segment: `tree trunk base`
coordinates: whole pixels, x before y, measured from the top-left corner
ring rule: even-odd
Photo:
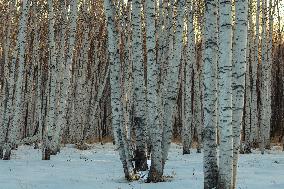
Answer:
[[[240,154],[248,154],[252,153],[251,148],[251,146],[247,143],[242,143],[241,146],[240,150]]]
[[[50,157],[51,153],[50,149],[46,148],[44,148],[43,151],[42,156],[42,160],[50,160]]]
[[[271,150],[271,145],[269,144],[268,143],[265,147],[265,149],[270,150]]]
[[[155,169],[151,167],[149,173],[149,175],[146,182],[148,183],[152,182],[155,183],[164,181],[163,178],[163,174],[159,172]]]
[[[11,148],[7,148],[9,149],[6,149],[3,157],[3,160],[10,160],[11,156]]]
[[[183,148],[183,155],[188,154],[190,154],[190,149]]]
[[[3,152],[3,147],[1,145],[0,150],[0,159],[3,159],[4,152],[3,154],[4,150]]]
[[[39,149],[39,144],[37,143],[34,144],[34,149]]]

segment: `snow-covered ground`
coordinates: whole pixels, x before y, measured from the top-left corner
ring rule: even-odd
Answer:
[[[130,182],[124,181],[122,167],[117,152],[111,144],[101,145],[97,144],[90,150],[81,151],[74,148],[70,145],[61,149],[61,153],[55,156],[52,156],[52,160],[48,161],[41,161],[41,150],[35,150],[29,146],[20,146],[17,151],[13,151],[12,160],[8,161],[0,160],[0,189],[190,189],[203,189],[202,154],[197,154],[194,149],[190,155],[181,155],[182,150],[180,145],[172,145],[169,155],[169,159],[166,164],[165,175],[172,177],[169,181],[158,183],[145,183],[141,181]],[[260,155],[256,150],[253,154],[241,155],[239,163],[238,178],[238,185],[237,189],[284,189],[284,153],[277,149],[269,151],[264,155]]]

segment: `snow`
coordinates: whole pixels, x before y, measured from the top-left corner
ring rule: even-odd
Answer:
[[[192,150],[192,154],[186,155],[182,155],[182,147],[175,144],[171,147],[168,160],[165,169],[165,174],[168,178],[167,182],[155,183],[144,183],[142,180],[133,182],[128,182],[124,179],[123,174],[122,166],[119,159],[118,153],[112,144],[106,144],[104,145],[96,144],[89,150],[82,151],[74,148],[74,145],[68,145],[62,149],[60,154],[51,157],[51,161],[45,161],[41,160],[41,151],[33,149],[31,146],[20,146],[17,151],[12,151],[12,159],[9,161],[0,160],[0,189],[77,189],[160,189],[203,189],[202,154],[197,154],[195,149]],[[238,173],[238,185],[237,189],[284,189],[284,153],[280,151],[280,148],[275,148],[261,155],[259,151],[255,151],[251,154],[241,155],[240,157]]]

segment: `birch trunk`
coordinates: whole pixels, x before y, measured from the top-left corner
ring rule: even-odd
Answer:
[[[194,115],[193,122],[193,128],[195,129],[195,133],[197,136],[197,153],[201,153],[202,143],[203,145],[202,134],[203,130],[202,117],[202,112],[201,105],[202,107],[201,100],[202,102],[201,95],[201,89],[200,82],[201,84],[200,77],[200,72],[198,68],[197,67],[197,61],[195,60],[194,64],[193,62],[194,81],[194,94],[193,117]]]
[[[75,130],[76,134],[75,137],[75,141],[81,145],[85,144],[84,143],[84,131],[86,127],[87,123],[87,108],[86,104],[88,103],[87,94],[89,93],[87,83],[87,65],[89,60],[88,57],[88,53],[90,45],[89,32],[90,31],[89,26],[90,19],[89,14],[87,9],[88,7],[88,2],[85,1],[83,5],[82,18],[83,16],[84,21],[82,25],[83,30],[82,37],[82,45],[79,56],[80,56],[79,60],[77,63],[76,77],[77,83],[75,94],[75,103],[74,101],[75,109],[75,115],[74,113],[75,122],[72,124],[75,124]]]
[[[42,135],[43,117],[43,111],[42,106],[43,100],[42,96],[43,92],[42,85],[42,66],[39,60],[39,43],[36,43],[35,47],[37,56],[36,55],[37,61],[37,74],[36,91],[36,119],[35,119],[36,121],[38,133],[37,142],[43,141],[42,140]],[[38,33],[36,33],[36,39],[38,39]]]
[[[106,14],[107,21],[108,41],[108,47],[110,62],[110,73],[111,95],[112,117],[112,125],[114,134],[114,138],[116,143],[118,147],[120,158],[122,162],[126,179],[131,180],[137,179],[134,172],[132,163],[130,162],[129,151],[127,143],[124,132],[123,125],[121,124],[122,114],[122,105],[120,99],[121,99],[120,78],[120,63],[118,45],[118,34],[117,34],[114,22],[114,16],[115,8],[113,4],[108,0],[104,0],[104,7]]]
[[[197,133],[198,139],[197,153],[200,153],[203,145],[203,136],[202,136],[204,128],[203,116],[204,114],[203,104],[204,90],[203,79],[203,75],[202,73],[204,64],[203,57],[202,53],[204,52],[204,31],[205,29],[203,23],[204,17],[204,13],[200,12],[200,8],[199,10],[200,5],[196,4],[194,8],[196,13],[195,12],[198,22],[197,28],[199,28],[200,32],[200,33],[196,35],[199,40],[200,44],[200,48],[196,43],[196,55],[197,53],[195,65],[194,63],[193,65],[194,73],[194,115],[195,119],[194,120],[195,128]]]
[[[231,189],[232,185],[232,176],[233,150],[232,115],[233,111],[232,110],[232,19],[231,12],[232,6],[231,1],[221,0],[219,9],[220,17],[220,23],[219,48],[220,56],[218,68],[219,86],[219,113],[220,111],[219,120],[220,141],[219,150],[219,169],[218,188],[227,189]]]
[[[172,134],[173,119],[176,108],[177,99],[178,91],[178,85],[179,71],[181,59],[182,45],[182,37],[184,22],[185,0],[178,0],[177,5],[176,28],[174,39],[173,48],[169,52],[169,74],[166,81],[166,92],[164,100],[164,116],[162,144],[162,148],[163,166],[164,166],[166,160],[168,155],[168,151],[170,147],[171,140]]]
[[[248,0],[235,0],[235,12],[236,18],[234,34],[234,45],[233,52],[234,56],[232,73],[233,71],[232,86],[232,90],[233,97],[232,95],[233,109],[232,119],[233,135],[233,188],[236,188],[237,169],[240,146],[240,137],[243,118],[245,87],[246,63],[247,52],[246,54],[247,48],[247,29],[248,7]]]
[[[260,4],[260,0],[257,0],[257,4],[256,21],[256,32],[255,37],[254,56],[254,60],[252,64],[252,84],[251,111],[251,137],[250,141],[253,142],[249,145],[254,147],[258,140],[258,107],[257,88],[257,79],[258,61],[259,57],[258,53],[259,41],[259,24]]]
[[[156,30],[155,25],[155,0],[146,0],[145,12],[146,16],[146,37],[147,59],[147,111],[148,125],[150,137],[151,149],[151,165],[149,174],[148,179],[149,182],[156,182],[161,180],[163,175],[162,156],[162,143],[161,145],[162,137],[162,129],[160,123],[159,124],[158,105],[157,101],[159,97],[157,92],[158,86],[158,68],[156,60],[155,39]]]
[[[46,119],[46,124],[44,132],[46,132],[45,136],[47,137],[43,139],[43,146],[42,150],[47,151],[53,154],[56,154],[55,147],[52,145],[55,145],[53,140],[55,139],[53,137],[55,129],[56,109],[56,84],[57,80],[56,75],[56,62],[55,45],[54,24],[55,21],[53,7],[53,0],[48,0],[48,37],[49,59],[48,63],[49,67],[49,75],[48,75],[50,83],[48,83],[49,89],[49,94],[48,107]],[[49,159],[46,157],[42,157],[42,159]]]
[[[262,26],[261,47],[261,85],[260,90],[261,104],[260,115],[261,113],[260,126],[260,149],[262,154],[264,153],[265,145],[266,140],[267,142],[267,138],[270,135],[270,119],[269,112],[271,112],[271,108],[269,102],[271,97],[268,93],[269,91],[268,87],[270,87],[268,81],[268,70],[267,49],[267,17],[267,12],[266,14],[267,8],[267,0],[262,0]],[[267,137],[267,135],[266,133],[269,133]]]
[[[56,105],[57,103],[56,112],[56,129],[60,130],[64,130],[64,128],[66,125],[61,128],[59,126],[59,115],[63,112],[59,112],[61,111],[60,108],[62,108],[61,100],[64,75],[63,73],[65,69],[65,48],[66,42],[65,37],[67,26],[66,21],[67,23],[67,8],[64,1],[61,1],[60,4],[59,9],[61,12],[59,20],[60,26],[59,30],[60,30],[59,42],[58,47],[59,48],[57,56],[57,65],[56,75],[57,79],[56,94]]]
[[[10,56],[11,41],[12,25],[12,17],[16,7],[15,5],[16,3],[15,1],[11,1],[9,4],[9,13],[8,17],[9,21],[7,31],[7,33],[5,37],[4,54],[4,66],[3,64],[4,70],[3,68],[4,74],[4,84],[1,88],[1,95],[3,95],[2,104],[1,125],[0,124],[1,130],[0,135],[1,157],[2,159],[4,147],[5,142],[7,142],[6,136],[8,131],[9,126],[9,122],[12,111],[11,112],[12,107],[13,93],[12,95],[14,88],[14,64],[11,65],[9,58]],[[14,55],[14,57],[16,56],[18,55]]]
[[[204,116],[204,176],[204,189],[208,189],[217,188],[218,176],[217,153],[217,119],[216,115],[217,109],[217,61],[218,57],[217,31],[218,33],[217,18],[218,11],[217,6],[217,1],[205,0],[205,6],[204,41],[204,51],[203,60],[204,64],[203,69],[203,76],[204,96],[203,100]]]
[[[245,140],[244,144],[243,149],[242,149],[244,153],[250,153],[251,151],[251,142],[252,144],[251,138],[252,132],[251,128],[252,122],[251,116],[252,90],[251,79],[252,81],[251,74],[251,69],[254,59],[254,38],[253,40],[254,34],[254,26],[252,18],[253,11],[253,7],[252,0],[249,0],[249,12],[248,16],[249,28],[248,32],[247,49],[246,54],[247,52],[246,77],[245,86],[246,84],[245,93],[245,113],[244,126]]]
[[[265,131],[265,139],[264,144],[266,149],[270,149],[270,140],[271,122],[272,110],[271,110],[272,90],[272,75],[273,53],[272,55],[273,49],[273,15],[275,11],[275,5],[272,4],[272,0],[269,0],[269,32],[268,37],[267,64],[267,88],[266,103],[267,117]]]
[[[181,134],[182,136],[183,154],[190,154],[190,150],[192,141],[192,131],[191,133],[192,127],[191,128],[192,124],[191,98],[191,77],[187,78],[186,76],[189,75],[191,76],[192,72],[192,67],[187,64],[191,64],[191,60],[187,62],[187,57],[183,57],[185,58],[182,58],[181,73],[181,91],[182,89],[181,99],[182,103],[181,108],[182,113],[181,111],[182,132]],[[187,67],[190,69],[185,69],[185,67]]]
[[[16,141],[19,137],[20,131],[22,124],[22,109],[23,103],[22,98],[23,80],[25,73],[24,74],[25,60],[25,53],[27,29],[28,18],[28,14],[30,6],[30,1],[28,0],[24,0],[22,3],[22,13],[20,19],[19,30],[17,38],[18,63],[18,74],[16,78],[15,86],[14,99],[15,100],[13,104],[13,113],[14,115],[9,129],[8,138],[9,144],[10,146],[8,150],[7,150],[9,155],[12,147],[12,145],[14,145]],[[12,63],[14,68],[16,62],[16,58],[15,57]]]
[[[141,0],[134,0],[132,7],[132,28],[133,32],[132,39],[132,48],[133,64],[134,92],[134,121],[134,125],[136,133],[136,155],[135,159],[137,167],[135,165],[135,169],[144,171],[147,170],[146,147],[146,137],[147,133],[146,126],[145,112],[146,104],[145,88],[144,75],[143,54],[142,41],[141,13]]]
[[[62,86],[60,96],[60,100],[58,110],[58,116],[56,124],[56,130],[53,135],[53,136],[54,146],[53,144],[54,151],[58,151],[59,144],[60,140],[60,132],[63,127],[66,126],[67,122],[67,111],[68,103],[67,103],[70,85],[71,85],[71,75],[72,67],[75,42],[76,31],[77,27],[77,9],[78,1],[76,0],[71,0],[70,2],[70,6],[69,27],[69,32],[68,41],[67,46],[68,44],[68,49],[66,55],[66,60],[63,71],[62,76]]]
[[[191,1],[187,1],[187,43],[185,60],[185,64],[184,81],[184,88],[185,86],[184,93],[184,112],[185,116],[182,121],[183,121],[183,130],[182,134],[183,138],[183,154],[190,154],[190,149],[192,141],[192,127],[193,123],[192,118],[193,120],[192,113],[192,67],[195,62],[195,40],[193,24],[193,14],[192,3]]]

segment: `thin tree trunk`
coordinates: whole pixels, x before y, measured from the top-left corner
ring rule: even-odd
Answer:
[[[141,0],[134,0],[132,7],[132,28],[133,32],[132,39],[132,47],[133,65],[134,91],[133,89],[134,95],[134,125],[136,134],[135,169],[144,171],[147,170],[146,145],[146,134],[147,136],[146,123],[145,111],[146,105],[145,87],[144,74],[143,53],[142,44],[142,38],[141,15]]]
[[[218,12],[217,5],[217,1],[205,0],[205,19],[204,28],[205,26],[204,35],[204,51],[203,60],[204,64],[203,69],[203,76],[204,96],[203,100],[204,116],[204,189],[208,189],[217,188],[218,178],[217,151],[217,119],[216,115],[217,109],[217,65],[218,53],[217,34],[218,30],[217,21],[217,16]]]
[[[219,86],[219,95],[218,93],[219,101],[219,113],[220,111],[219,120],[220,141],[219,150],[219,171],[218,188],[227,189],[231,189],[232,185],[232,178],[233,149],[233,144],[232,121],[232,82],[232,19],[231,12],[232,6],[231,1],[221,0],[219,9],[220,17],[220,23],[219,48],[220,56],[218,68]]]
[[[162,137],[162,130],[159,122],[158,107],[157,98],[158,100],[159,96],[157,92],[158,86],[158,68],[156,60],[155,39],[156,30],[155,25],[155,0],[146,0],[145,12],[146,16],[146,37],[147,59],[147,108],[148,116],[147,114],[148,121],[148,125],[150,137],[151,149],[151,165],[149,174],[148,179],[149,182],[154,182],[161,181],[163,173],[162,156],[162,143],[161,145]]]
[[[235,10],[236,20],[234,34],[234,42],[233,52],[234,56],[232,73],[233,71],[232,86],[233,114],[232,113],[233,145],[233,188],[236,189],[237,170],[239,153],[240,147],[240,139],[241,129],[243,122],[244,97],[245,93],[245,86],[246,66],[247,62],[246,61],[247,55],[246,50],[247,52],[247,29],[248,7],[248,0],[236,0],[235,5],[236,9]]]
[[[253,41],[254,33],[254,26],[252,18],[253,11],[253,7],[252,0],[249,0],[249,8],[248,21],[249,27],[248,31],[247,48],[247,52],[246,50],[247,56],[246,73],[245,86],[246,84],[245,91],[245,110],[244,127],[245,141],[243,146],[242,149],[244,153],[250,153],[251,151],[251,142],[252,144],[251,138],[252,132],[251,128],[252,124],[251,122],[252,120],[252,116],[251,111],[252,111],[251,107],[252,99],[252,90],[251,79],[252,81],[251,72],[252,66],[254,59],[254,39]]]
[[[7,31],[5,38],[4,53],[4,63],[3,67],[4,75],[4,84],[1,88],[1,93],[4,93],[2,98],[2,108],[3,108],[1,113],[0,138],[0,142],[1,150],[0,148],[1,157],[2,159],[4,147],[5,142],[7,142],[6,137],[8,131],[9,125],[9,121],[11,114],[13,96],[14,82],[14,66],[9,64],[11,64],[9,60],[10,54],[11,43],[12,21],[13,12],[14,12],[16,7],[15,5],[16,1],[11,1],[9,4],[8,26]],[[15,54],[14,57],[16,56]]]
[[[168,155],[168,151],[170,147],[172,134],[173,118],[174,114],[176,110],[177,98],[178,92],[179,70],[181,61],[182,43],[182,37],[184,22],[185,0],[179,0],[177,3],[176,27],[174,39],[173,48],[169,52],[169,74],[166,81],[166,92],[164,102],[164,116],[162,144],[163,167],[165,163]]]
[[[67,117],[68,97],[69,91],[70,93],[72,92],[68,90],[72,87],[70,87],[71,83],[71,75],[72,67],[75,42],[76,31],[77,27],[77,10],[78,0],[71,0],[70,3],[70,7],[69,28],[69,32],[68,41],[67,46],[68,44],[68,49],[66,55],[66,60],[62,75],[62,86],[60,96],[60,100],[58,110],[58,116],[56,124],[56,130],[53,135],[54,146],[54,151],[57,151],[59,146],[61,129],[68,124],[67,123]]]
[[[272,68],[273,60],[272,56],[273,48],[273,15],[275,11],[275,5],[272,4],[272,0],[269,0],[269,33],[268,37],[267,64],[267,86],[266,105],[268,117],[266,121],[265,134],[265,139],[264,144],[266,149],[270,149],[270,139],[271,123],[272,109],[271,111],[272,92]]]
[[[57,80],[56,75],[57,77],[56,70],[56,63],[55,42],[54,22],[55,22],[53,7],[53,0],[49,0],[48,3],[48,22],[49,20],[48,27],[48,38],[49,56],[49,60],[48,64],[49,68],[49,73],[48,75],[50,83],[46,84],[49,86],[49,98],[48,102],[49,102],[47,113],[45,130],[46,134],[44,135],[48,138],[44,138],[42,151],[46,150],[52,153],[52,154],[56,154],[55,147],[52,145],[55,145],[53,140],[55,139],[53,137],[55,129],[56,122],[55,124],[56,116],[56,86]],[[45,159],[44,156],[43,159]]]
[[[262,155],[264,152],[265,147],[265,143],[267,140],[266,136],[267,137],[269,138],[270,133],[270,117],[269,113],[271,112],[270,102],[271,95],[267,94],[270,90],[271,89],[267,89],[271,87],[269,83],[268,73],[268,69],[269,65],[267,58],[267,17],[267,12],[266,14],[267,8],[267,0],[262,0],[262,23],[261,50],[261,85],[260,89],[261,105],[260,112],[261,116],[260,123],[260,148]]]
[[[15,143],[16,141],[19,137],[20,131],[22,124],[22,109],[23,103],[22,98],[23,80],[25,73],[24,74],[25,60],[25,53],[27,29],[28,18],[28,14],[30,6],[30,1],[28,0],[24,0],[22,6],[22,12],[20,20],[18,36],[17,40],[18,60],[18,73],[16,79],[15,86],[15,90],[14,97],[15,97],[13,105],[13,114],[14,114],[11,125],[10,126],[8,136],[9,145],[10,145],[9,149],[7,150],[8,154],[12,153],[9,151]],[[14,67],[16,63],[16,58],[14,58],[12,62],[13,66]]]
[[[258,107],[257,88],[257,79],[258,61],[259,57],[258,53],[259,41],[259,24],[260,4],[260,0],[257,0],[257,4],[256,21],[256,33],[255,37],[254,56],[254,60],[252,64],[252,84],[251,111],[251,137],[250,141],[253,142],[249,145],[254,147],[258,140]]]
[[[183,93],[184,99],[184,109],[183,109],[185,116],[182,120],[183,122],[183,130],[182,134],[183,138],[183,154],[190,154],[190,149],[192,141],[192,127],[193,123],[192,110],[192,78],[193,64],[195,64],[195,37],[193,25],[193,14],[192,3],[191,1],[187,1],[187,44],[185,56],[184,58],[186,63],[185,64],[185,69],[184,76],[184,95]]]

